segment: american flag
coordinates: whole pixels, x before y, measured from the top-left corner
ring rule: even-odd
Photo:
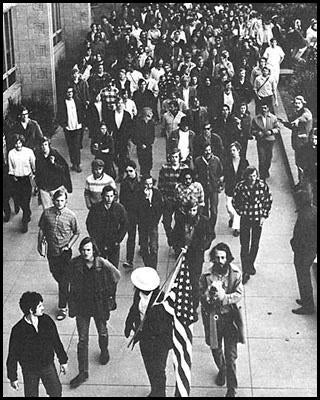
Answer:
[[[166,294],[163,305],[167,312],[173,316],[173,359],[176,378],[175,397],[188,397],[190,393],[191,379],[192,343],[194,312],[192,296],[192,289],[191,285],[188,265],[186,263],[184,254],[180,254],[177,265]]]

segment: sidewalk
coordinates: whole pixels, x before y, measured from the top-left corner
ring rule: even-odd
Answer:
[[[296,307],[295,300],[299,295],[293,263],[293,255],[289,243],[296,218],[295,206],[280,144],[276,142],[269,183],[273,197],[271,215],[264,225],[256,264],[257,274],[245,285],[242,305],[245,322],[246,344],[239,344],[237,365],[238,375],[238,397],[311,397],[317,394],[316,314],[311,316],[300,316],[292,314],[291,309]],[[131,397],[146,396],[149,392],[149,384],[138,346],[132,351],[126,347],[129,341],[123,334],[125,317],[132,302],[133,290],[130,279],[130,273],[122,268],[125,252],[125,241],[121,244],[120,269],[122,275],[118,288],[118,308],[112,315],[108,324],[110,337],[110,362],[104,367],[98,363],[99,352],[97,334],[92,320],[90,330],[89,355],[89,380],[75,390],[70,390],[68,383],[77,373],[77,333],[74,319],[69,318],[56,324],[69,357],[69,369],[66,376],[61,376],[64,397]],[[32,219],[28,234],[19,233],[21,215],[14,216],[3,228],[3,309],[4,313],[3,330],[3,358],[4,362],[3,397],[23,397],[22,375],[19,368],[20,392],[14,392],[7,381],[5,364],[11,327],[22,317],[18,302],[22,293],[28,290],[40,292],[43,296],[46,312],[53,317],[57,304],[57,285],[49,272],[47,261],[38,256],[36,248],[38,230],[37,225],[42,209],[37,204],[37,198],[32,198]],[[194,328],[191,396],[206,397],[224,397],[227,388],[218,388],[214,383],[217,372],[209,348],[205,344],[201,317]],[[91,155],[89,149],[89,141],[86,136],[82,153],[83,172],[79,174],[72,172],[73,192],[70,196],[68,205],[76,214],[80,223],[81,235],[72,253],[77,256],[80,240],[86,235],[85,222],[87,214],[83,194],[85,178],[90,172]],[[220,197],[218,218],[216,230],[217,237],[213,245],[223,240],[230,245],[237,265],[240,261],[240,249],[239,238],[234,238],[228,224],[224,193]],[[168,249],[162,223],[160,229],[159,265],[158,269],[162,282],[174,265],[173,250]],[[159,170],[165,158],[164,138],[157,137],[154,147],[154,162],[153,177],[158,178]],[[171,354],[167,364],[167,396],[172,397],[174,392],[174,377]],[[59,132],[53,137],[52,144],[69,161],[63,134]],[[257,166],[256,142],[250,140],[248,150],[248,161]],[[136,253],[134,267],[143,266],[141,258]],[[41,385],[40,396],[45,396],[45,390]]]

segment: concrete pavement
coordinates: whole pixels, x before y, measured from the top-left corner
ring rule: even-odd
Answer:
[[[299,316],[291,313],[291,309],[296,307],[295,300],[299,295],[293,263],[293,257],[289,242],[296,218],[294,202],[283,158],[282,149],[277,141],[275,147],[269,183],[273,197],[273,204],[270,216],[264,225],[256,265],[257,273],[245,286],[242,303],[245,322],[246,344],[239,344],[237,365],[239,386],[238,397],[311,397],[317,394],[316,316]],[[110,337],[110,361],[105,367],[98,363],[99,351],[97,334],[93,320],[90,327],[89,358],[89,381],[74,390],[69,389],[69,382],[77,373],[77,333],[74,319],[68,318],[56,324],[69,357],[69,369],[66,376],[60,376],[63,386],[63,397],[131,397],[146,396],[149,392],[149,384],[138,346],[132,351],[126,347],[129,341],[123,336],[124,323],[133,295],[129,272],[122,268],[125,254],[125,240],[121,246],[121,278],[118,288],[118,308],[112,315],[108,324]],[[3,365],[3,397],[23,397],[22,376],[19,368],[20,392],[14,392],[8,383],[5,364],[11,328],[22,316],[17,302],[24,291],[30,290],[42,293],[46,312],[54,317],[57,305],[57,285],[49,271],[47,261],[39,256],[36,250],[38,222],[42,209],[37,203],[37,198],[32,198],[32,219],[28,234],[19,233],[21,215],[13,216],[9,223],[3,225]],[[223,397],[227,389],[218,387],[214,383],[217,372],[209,349],[205,344],[202,322],[199,318],[194,330],[191,396],[206,397]],[[90,172],[91,155],[89,149],[89,141],[86,135],[82,152],[82,173],[71,172],[74,189],[68,205],[76,214],[80,223],[81,236],[72,253],[77,256],[79,241],[86,235],[85,222],[87,212],[83,195],[85,178]],[[217,237],[213,244],[224,241],[231,246],[236,265],[240,263],[240,239],[233,237],[228,224],[224,193],[220,197],[219,211],[216,231]],[[160,229],[159,265],[158,269],[162,282],[174,265],[173,250],[168,249],[162,223]],[[154,147],[154,162],[153,177],[158,178],[159,170],[165,158],[164,138],[157,137]],[[172,397],[174,392],[174,377],[171,354],[167,364],[167,396]],[[69,162],[64,136],[60,131],[53,137],[52,146],[58,149]],[[257,165],[257,154],[255,141],[249,141],[248,159],[251,164]],[[136,252],[134,266],[143,266],[142,260]],[[41,384],[40,396],[46,396]],[[136,158],[134,148],[131,156]]]

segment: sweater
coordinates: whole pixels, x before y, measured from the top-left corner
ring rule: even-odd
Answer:
[[[33,325],[27,323],[23,317],[12,329],[9,344],[9,352],[7,360],[7,373],[8,379],[12,382],[17,380],[17,362],[21,365],[22,370],[36,370],[48,366],[54,362],[54,353],[57,354],[60,364],[67,364],[68,358],[58,334],[57,328],[50,316],[44,314],[38,318],[38,331],[37,333]]]

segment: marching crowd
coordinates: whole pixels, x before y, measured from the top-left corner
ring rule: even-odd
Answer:
[[[73,67],[58,108],[58,120],[63,129],[71,165],[54,148],[26,107],[22,107],[17,124],[3,135],[4,221],[9,222],[12,211],[9,200],[13,199],[15,214],[22,210],[22,232],[26,233],[31,219],[30,201],[34,190],[43,209],[39,224],[38,253],[48,259],[50,272],[58,284],[58,300],[57,321],[76,316],[78,336],[78,374],[69,384],[74,389],[88,379],[88,345],[90,320],[93,316],[98,331],[101,365],[109,362],[107,322],[116,306],[120,246],[126,240],[126,260],[122,266],[132,273],[131,278],[136,291],[125,325],[125,336],[129,337],[131,330],[136,332],[151,386],[149,397],[165,397],[165,366],[171,343],[170,335],[172,322],[161,306],[152,304],[159,291],[160,280],[157,272],[160,220],[164,227],[168,246],[173,248],[176,258],[183,252],[189,267],[194,312],[191,320],[196,323],[200,304],[206,339],[218,369],[216,383],[221,386],[227,383],[227,397],[235,397],[238,384],[236,374],[237,342],[244,342],[241,315],[237,303],[241,300],[243,287],[256,272],[255,264],[264,222],[272,211],[273,199],[268,185],[274,144],[281,133],[279,122],[291,129],[299,180],[297,189],[298,218],[291,241],[300,294],[299,308],[291,311],[297,314],[314,313],[310,268],[316,255],[316,165],[317,131],[303,95],[294,98],[295,113],[288,122],[277,119],[277,91],[281,64],[285,57],[301,57],[303,46],[290,39],[292,30],[304,38],[300,20],[290,21],[288,33],[279,25],[279,15],[267,20],[250,4],[230,3],[123,3],[120,13],[113,11],[92,24],[83,44],[83,54]],[[43,298],[39,293],[25,292],[19,302],[24,318],[12,329],[7,363],[9,379],[13,388],[18,389],[17,362],[22,366],[26,396],[37,396],[39,379],[43,382],[49,396],[61,396],[61,385],[53,363],[54,351],[58,355],[62,373],[66,372],[67,357],[53,320],[43,312]],[[73,191],[70,170],[81,174],[81,152],[84,134],[89,134],[92,157],[92,173],[84,181],[84,198],[88,213],[86,220],[87,236],[80,243],[78,257],[71,254],[80,233],[77,215],[67,207],[67,197]],[[203,274],[204,254],[215,240],[219,197],[225,191],[228,223],[233,235],[240,238],[241,270],[232,263],[233,257],[227,243],[218,243],[210,251],[211,269]],[[155,134],[159,127],[165,141],[166,157],[157,177],[152,174]],[[258,166],[249,165],[246,156],[249,140],[257,140]],[[303,45],[316,46],[317,20],[311,20]],[[133,264],[137,245],[145,267],[135,268]],[[134,145],[136,149],[138,165],[129,156]],[[248,106],[253,99],[255,104],[254,116],[250,114]]]

